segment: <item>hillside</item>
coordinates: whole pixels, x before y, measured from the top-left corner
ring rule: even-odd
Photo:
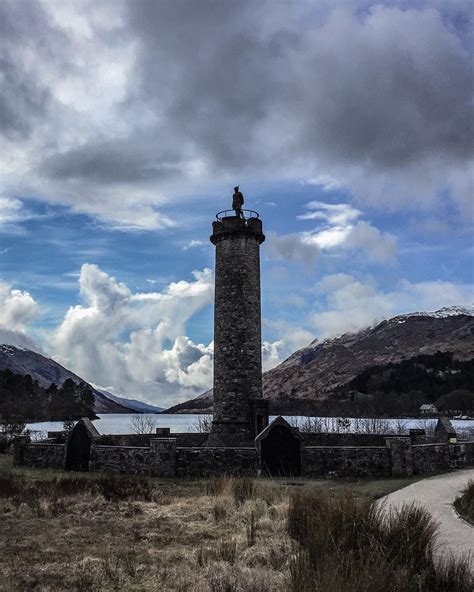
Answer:
[[[77,384],[83,382],[87,384],[87,382],[55,361],[34,351],[5,344],[0,344],[0,371],[8,369],[16,374],[25,375],[29,374],[33,379],[38,381],[39,385],[44,388],[48,388],[51,384],[62,385],[66,379],[70,378]],[[123,399],[116,395],[91,387],[94,397],[94,411],[99,414],[116,413],[157,412],[162,411],[161,408],[150,406],[132,399]]]
[[[308,346],[297,351],[281,364],[264,374],[264,397],[270,400],[270,408],[272,413],[306,413],[324,410],[328,403],[343,398],[344,390],[362,372],[371,367],[397,363],[422,354],[430,355],[439,352],[451,352],[456,360],[469,360],[474,358],[474,322],[473,309],[453,307],[433,312],[419,312],[398,316],[357,332],[322,341],[315,340]],[[212,408],[212,389],[197,398],[171,408],[168,412],[177,413],[210,412]]]

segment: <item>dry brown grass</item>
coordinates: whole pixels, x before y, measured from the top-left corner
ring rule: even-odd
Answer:
[[[454,505],[457,511],[461,517],[474,526],[474,481],[470,480],[462,495],[455,499]]]
[[[9,471],[0,476],[0,537],[2,549],[0,555],[0,590],[53,592],[65,590],[87,592],[103,591],[224,592],[278,592],[286,589],[290,543],[286,530],[287,497],[284,485],[227,478],[195,483],[152,482],[142,479],[58,474],[32,472],[30,476],[23,470],[14,475]]]
[[[370,500],[407,483],[401,480],[370,482],[299,481],[234,479],[226,477],[194,482],[117,477],[12,468],[10,459],[0,454],[0,469],[4,474],[0,481],[0,590],[9,592],[110,591],[143,592],[280,592],[291,590],[296,544],[288,535],[287,524],[290,493],[297,491],[325,491],[338,500],[350,488],[358,500]],[[325,591],[332,590],[332,582],[328,582]]]
[[[368,500],[356,500],[349,494],[333,498],[324,493],[311,491],[291,495],[288,516],[288,533],[298,544],[290,565],[291,590],[295,592],[323,592],[329,589],[333,592],[342,592],[348,590],[365,592],[473,592],[474,584],[468,560],[447,560],[440,565],[434,558],[434,546],[437,527],[430,514],[423,507],[412,505],[404,506],[399,511],[388,513]]]

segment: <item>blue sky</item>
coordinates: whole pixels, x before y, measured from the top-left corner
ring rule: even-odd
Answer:
[[[233,185],[240,184],[248,207],[260,211],[267,239],[262,246],[263,349],[265,369],[311,341],[355,330],[396,314],[473,302],[472,56],[469,49],[469,2],[334,2],[282,4],[270,14],[263,3],[230,1],[222,4],[181,2],[70,2],[45,4],[2,0],[4,92],[0,105],[0,333],[1,340],[42,350],[96,385],[163,406],[194,396],[212,383],[212,304],[214,253],[208,238],[215,213],[230,206]]]

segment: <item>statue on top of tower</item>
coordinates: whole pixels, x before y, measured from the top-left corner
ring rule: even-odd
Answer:
[[[234,187],[234,191],[232,203],[232,208],[235,212],[237,217],[244,218],[242,207],[244,203],[244,199],[243,194],[239,191],[239,186],[235,186],[237,187]]]

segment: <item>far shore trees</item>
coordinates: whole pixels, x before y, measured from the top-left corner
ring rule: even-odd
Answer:
[[[60,388],[54,384],[45,389],[28,374],[24,375],[14,373],[8,369],[0,371],[0,422],[5,424],[55,420],[64,421],[70,421],[85,417],[92,419],[96,418],[94,411],[94,395],[90,386],[84,382],[76,383],[68,377]]]

